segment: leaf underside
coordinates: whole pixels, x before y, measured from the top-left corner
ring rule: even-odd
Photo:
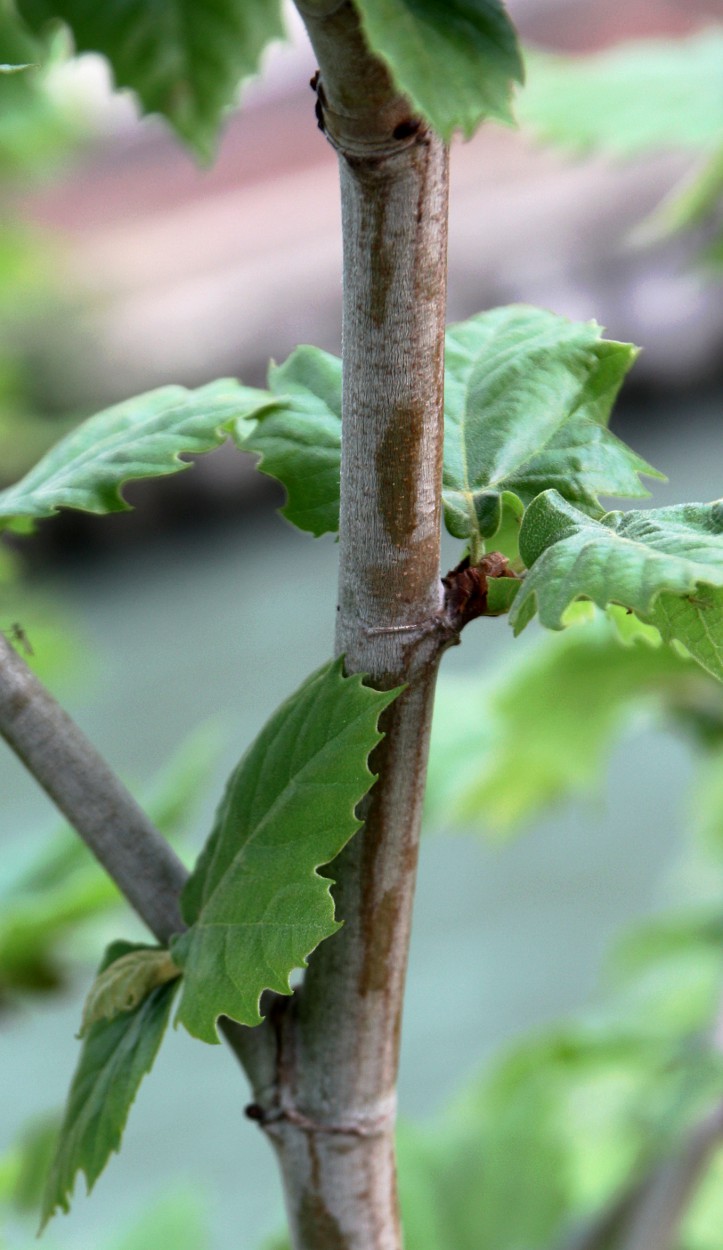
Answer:
[[[155,989],[133,1010],[93,1024],[84,1039],[77,1068],[73,1078],[55,1155],[47,1180],[42,1206],[41,1229],[58,1208],[67,1212],[77,1172],[84,1172],[89,1193],[113,1151],[118,1151],[128,1114],[142,1080],[153,1064],[167,1025],[177,982],[168,982]],[[117,959],[142,948],[126,942],[118,942],[109,947],[99,970],[100,975]]]
[[[676,637],[707,670],[719,676],[723,614],[723,503],[680,505],[646,511],[610,512],[598,522],[575,509],[555,491],[546,491],[535,499],[526,512],[520,535],[520,551],[529,571],[512,610],[511,623],[518,633],[538,610],[541,623],[550,629],[562,629],[564,612],[575,599],[588,598],[602,608],[609,603],[619,603],[659,627],[665,638]]]
[[[217,1042],[216,1021],[221,1014],[248,1025],[260,1023],[259,998],[265,988],[288,995],[291,970],[304,966],[311,950],[337,930],[329,879],[316,870],[333,859],[360,826],[354,809],[375,780],[366,763],[370,752],[379,741],[378,717],[399,692],[379,692],[363,685],[360,675],[344,678],[341,659],[313,674],[270,720],[230,778],[211,834],[183,895],[183,910],[191,928],[171,945],[173,957],[183,968],[183,989],[177,1017],[193,1035],[209,1042]]]

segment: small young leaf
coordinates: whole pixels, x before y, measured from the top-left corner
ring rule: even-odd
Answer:
[[[172,943],[172,956],[183,969],[183,992],[177,1017],[195,1037],[217,1043],[216,1022],[221,1014],[248,1025],[260,1023],[259,998],[264,989],[290,994],[289,976],[293,969],[305,966],[310,951],[337,930],[329,878],[319,876],[317,869],[333,860],[360,825],[354,810],[375,779],[367,765],[368,756],[382,736],[376,727],[380,714],[400,692],[379,692],[363,685],[361,676],[344,677],[341,659],[321,668],[275,713],[232,774],[211,834],[183,895],[184,915],[192,927]]]
[[[523,66],[515,31],[501,0],[358,0],[364,31],[373,50],[387,63],[398,86],[445,140],[458,128],[469,138],[485,116],[511,122],[511,97],[513,82],[523,82]]]
[[[668,637],[677,637],[694,655],[699,651],[714,673],[723,629],[723,596],[711,594],[713,587],[723,587],[723,503],[681,505],[647,511],[611,512],[596,522],[567,503],[556,490],[547,491],[537,497],[528,509],[520,532],[520,550],[529,570],[509,620],[518,634],[538,609],[541,623],[551,629],[562,629],[564,611],[577,598],[588,598],[603,608],[609,603],[620,603],[665,630]],[[687,600],[699,612],[671,611],[669,596]],[[666,595],[660,610],[657,606],[660,595]]]
[[[180,976],[182,972],[173,961],[167,949],[137,948],[115,960],[96,978],[86,999],[79,1036],[84,1037],[95,1023],[104,1020],[112,1020],[119,1014],[133,1011],[148,995],[152,990]]]
[[[228,427],[259,407],[266,393],[245,387],[232,380],[221,380],[191,391],[175,386],[160,388],[103,411],[83,422],[51,449],[20,481],[0,493],[0,526],[12,526],[16,519],[49,517],[63,506],[96,513],[108,513],[128,509],[120,488],[130,480],[171,474],[190,467],[178,457],[183,453],[197,453],[210,450],[224,441]]]
[[[713,26],[686,39],[642,41],[623,45],[588,57],[565,57],[536,54],[527,58],[528,82],[519,104],[518,115],[544,138],[580,150],[601,149],[624,156],[656,149],[687,148],[706,151],[718,143],[723,125],[723,94],[720,71],[723,54],[723,31]]]
[[[213,0],[212,4],[186,0],[158,0],[150,6],[141,0],[116,0],[112,4],[83,0],[18,0],[18,10],[31,29],[37,32],[53,19],[62,19],[71,28],[77,52],[100,52],[109,59],[117,87],[134,89],[145,113],[162,113],[179,133],[205,160],[212,155],[222,115],[234,103],[241,80],[257,72],[261,53],[270,41],[284,37],[279,0]]]
[[[566,498],[587,510],[601,512],[598,495],[647,496],[638,475],[661,476],[606,429],[614,398],[637,353],[631,345],[600,340],[601,330],[594,322],[576,323],[545,311],[521,305],[496,309],[449,328],[447,335],[445,394],[444,501],[446,527],[457,537],[486,539],[493,536],[500,521],[499,498],[505,491],[527,504],[540,490],[555,486]]]
[[[83,1042],[79,1062],[72,1082],[55,1156],[48,1177],[43,1201],[41,1227],[45,1225],[56,1209],[69,1210],[69,1201],[77,1173],[83,1171],[89,1193],[113,1151],[118,1151],[129,1111],[143,1077],[151,1068],[167,1025],[177,981],[170,981],[157,987],[133,1010],[93,1024]],[[127,942],[116,942],[109,947],[99,970],[100,974],[116,960],[139,948]]]
[[[270,366],[268,378],[269,392],[277,401],[266,403],[250,415],[256,418],[256,424],[249,433],[246,419],[237,425],[236,438],[242,449],[261,454],[260,471],[283,482],[289,498],[281,513],[294,525],[317,536],[338,530],[339,514],[341,439],[341,359],[308,345],[295,350],[282,366]]]

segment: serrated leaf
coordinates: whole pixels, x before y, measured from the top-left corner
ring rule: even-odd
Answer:
[[[667,641],[680,640],[698,663],[723,683],[723,589],[701,586],[693,596],[681,597],[662,592],[655,601],[649,614],[649,619]]]
[[[209,1042],[217,1042],[216,1021],[221,1014],[248,1025],[260,1023],[259,1000],[264,989],[290,994],[289,976],[293,969],[305,966],[310,951],[337,930],[329,878],[319,876],[317,869],[332,860],[361,825],[354,810],[375,779],[367,767],[368,756],[381,737],[376,725],[382,710],[391,703],[399,691],[379,692],[363,685],[361,676],[344,677],[341,659],[321,668],[275,713],[232,774],[211,834],[181,900],[185,917],[192,927],[172,944],[172,955],[183,969],[183,992],[177,1017],[193,1035]]]
[[[60,508],[73,508],[96,513],[107,513],[129,509],[120,489],[128,481],[174,473],[190,467],[179,455],[206,452],[224,441],[229,425],[257,407],[262,393],[231,380],[220,380],[192,391],[178,386],[163,387],[115,406],[86,420],[48,451],[21,480],[0,493],[0,526],[14,526],[18,519],[49,517]]]
[[[517,109],[521,121],[533,127],[542,137],[583,151],[599,148],[624,156],[656,149],[689,148],[703,151],[719,143],[723,122],[723,87],[720,71],[723,54],[723,31],[713,26],[686,39],[638,41],[587,57],[565,57],[536,54],[527,57],[527,86]]]
[[[339,512],[341,441],[341,359],[314,347],[302,346],[297,348],[281,366],[271,365],[268,376],[269,394],[276,402],[268,402],[249,415],[256,419],[256,426],[249,432],[245,420],[237,426],[236,437],[241,448],[261,454],[260,471],[284,483],[288,498],[281,512],[294,525],[317,536],[338,530]]]
[[[134,1011],[152,990],[180,976],[181,972],[166,949],[137,948],[115,960],[97,976],[85,1001],[79,1037],[85,1037],[93,1025],[102,1020],[110,1021],[120,1014]]]
[[[527,509],[520,534],[520,550],[529,570],[509,620],[518,634],[538,609],[541,623],[552,630],[562,628],[562,617],[570,602],[584,597],[603,607],[610,603],[619,603],[657,625],[656,612],[660,612],[660,625],[694,653],[700,651],[715,672],[715,650],[719,648],[723,622],[723,597],[711,592],[723,586],[723,503],[689,504],[646,511],[610,512],[597,522],[571,506],[554,489],[539,495]],[[687,600],[700,612],[672,611],[669,596]],[[661,595],[666,595],[661,608],[657,606]]]
[[[82,0],[18,0],[18,9],[30,28],[38,32],[49,22],[61,18],[71,29],[77,52],[99,52],[109,59],[116,86],[134,90],[145,113],[161,113],[204,160],[212,155],[223,113],[234,103],[241,80],[257,72],[262,51],[270,41],[284,37],[279,0],[212,0],[203,4],[192,0],[158,0],[151,6],[141,0],[116,0],[111,4]]]
[[[601,511],[597,495],[646,496],[638,475],[661,476],[606,429],[612,405],[626,373],[638,353],[631,345],[601,340],[601,329],[595,322],[575,323],[541,309],[515,305],[486,312],[447,329],[445,392],[444,502],[446,526],[454,536],[478,540],[493,536],[499,523],[500,496],[509,491],[526,504],[545,487],[557,487],[567,499],[588,510]]]
[[[118,1151],[128,1114],[143,1077],[151,1068],[166,1028],[177,983],[172,981],[153,990],[135,1010],[94,1024],[83,1041],[79,1062],[72,1082],[54,1160],[49,1173],[43,1201],[41,1228],[57,1209],[68,1210],[77,1172],[84,1172],[89,1193],[113,1151]],[[116,942],[109,947],[98,971],[102,972],[113,962],[138,947],[126,942]]]
[[[524,71],[515,31],[501,0],[357,0],[363,27],[371,48],[387,63],[399,88],[408,96],[415,107],[446,140],[458,129],[469,138],[485,116],[512,122],[511,97],[513,84],[523,82]]]
[[[595,615],[580,619],[560,634],[542,635],[530,651],[512,655],[493,680],[441,678],[438,687],[432,733],[426,815],[429,825],[465,826],[498,837],[535,818],[552,805],[587,790],[600,778],[613,742],[634,717],[668,705],[680,689],[688,689],[696,668],[669,648],[648,640],[651,630],[624,645],[619,639],[617,615],[627,619],[623,609],[611,609],[610,616]]]

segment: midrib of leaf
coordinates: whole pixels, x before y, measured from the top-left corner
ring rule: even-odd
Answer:
[[[217,922],[204,923],[203,914],[223,888],[227,877],[232,870],[243,866],[243,861],[249,849],[283,807],[290,792],[303,788],[304,784],[311,788],[321,788],[328,789],[330,785],[341,784],[324,780],[304,783],[303,779],[308,770],[323,760],[324,756],[340,736],[364,717],[361,713],[346,723],[311,756],[297,774],[289,777],[282,790],[259,822],[249,834],[231,860],[210,893],[204,897],[195,923],[203,927],[214,927]],[[274,768],[270,757],[271,753],[267,751],[262,768],[258,773],[251,803],[264,784],[265,767]],[[220,927],[233,927],[235,922],[221,922]],[[213,861],[207,869],[207,878],[212,875]],[[292,840],[279,845],[292,845]]]

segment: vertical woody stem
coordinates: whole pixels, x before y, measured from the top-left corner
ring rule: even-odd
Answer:
[[[385,737],[371,764],[380,777],[365,805],[365,826],[333,867],[337,911],[345,927],[314,954],[301,992],[279,1020],[279,1085],[277,1110],[266,1126],[281,1157],[294,1250],[401,1250],[393,1142],[400,1026],[433,693],[441,644],[439,558],[446,263],[447,153],[443,143],[414,114],[365,45],[352,4],[342,3],[327,14],[302,11],[320,63],[317,115],[339,154],[344,245],[343,402],[339,599],[336,643],[349,671],[365,672],[376,687],[407,686],[385,715]]]

